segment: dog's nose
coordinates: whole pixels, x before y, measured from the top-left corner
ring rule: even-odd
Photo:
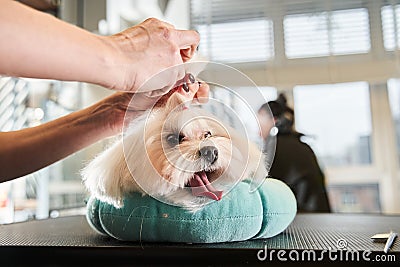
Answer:
[[[200,157],[201,157],[211,164],[215,162],[218,158],[218,149],[214,146],[204,146],[206,147],[202,147],[199,151]]]

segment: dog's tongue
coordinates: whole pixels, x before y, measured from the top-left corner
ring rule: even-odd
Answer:
[[[202,172],[195,173],[193,178],[189,181],[189,183],[192,189],[192,194],[195,196],[202,196],[210,198],[219,201],[222,197],[223,191],[219,191],[214,188],[209,181],[205,171],[200,171]]]

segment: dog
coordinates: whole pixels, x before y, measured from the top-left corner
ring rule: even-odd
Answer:
[[[130,123],[122,138],[92,160],[82,171],[83,180],[86,187],[93,196],[118,208],[122,207],[124,195],[134,191],[149,195],[164,202],[192,211],[200,209],[210,202],[219,200],[231,190],[235,184],[245,179],[251,178],[258,182],[262,180],[269,174],[264,165],[264,156],[256,145],[230,127],[225,125],[204,109],[199,107],[187,106],[187,99],[179,93],[173,93],[168,99],[164,106],[155,108]]]

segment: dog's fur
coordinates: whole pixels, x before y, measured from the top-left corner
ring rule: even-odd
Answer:
[[[125,133],[124,137],[94,159],[83,169],[82,174],[85,185],[92,195],[101,200],[120,208],[123,204],[123,198],[125,194],[134,191],[149,195],[175,205],[181,206],[189,210],[197,210],[211,201],[207,198],[192,196],[190,189],[186,187],[196,172],[205,171],[211,183],[216,189],[228,192],[235,183],[250,177],[259,180],[267,177],[267,171],[264,166],[264,158],[257,146],[241,136],[229,127],[223,125],[214,117],[203,109],[194,107],[186,108],[184,104],[185,100],[179,93],[174,93],[168,100],[165,106],[155,109],[132,122]],[[200,157],[199,150],[206,145],[212,145],[218,149],[218,159],[211,164]],[[165,139],[172,134],[180,135],[181,142],[175,146],[171,146]]]

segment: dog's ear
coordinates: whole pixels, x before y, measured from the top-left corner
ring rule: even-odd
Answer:
[[[166,109],[171,112],[174,111],[178,111],[186,109],[186,107],[185,103],[189,103],[190,100],[186,98],[181,94],[177,92],[175,92],[169,97],[166,103]]]

